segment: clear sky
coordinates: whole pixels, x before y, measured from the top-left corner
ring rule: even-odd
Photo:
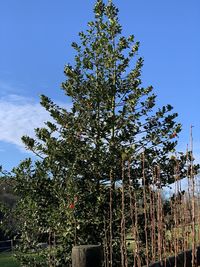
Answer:
[[[73,51],[70,45],[72,41],[76,41],[78,37],[78,32],[86,29],[87,22],[93,19],[92,11],[95,0],[0,0],[0,165],[9,170],[30,154],[25,151],[20,139],[23,134],[33,135],[33,129],[42,125],[43,121],[48,120],[48,114],[39,106],[39,94],[45,94],[57,102],[66,106],[70,105],[69,100],[65,97],[60,89],[60,84],[65,78],[63,74],[64,65],[73,61]],[[184,125],[179,141],[179,149],[184,151],[189,140],[190,125],[193,125],[194,143],[196,157],[200,159],[200,125],[199,112],[200,88],[200,0],[114,0],[120,11],[119,15],[124,35],[134,34],[136,39],[141,42],[140,56],[144,57],[143,80],[145,85],[153,85],[158,96],[158,106],[170,103],[179,114],[179,121]]]

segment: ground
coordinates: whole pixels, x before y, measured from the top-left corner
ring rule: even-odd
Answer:
[[[0,266],[3,267],[20,267],[19,263],[17,263],[16,259],[13,257],[11,253],[2,252],[4,253],[0,253]]]

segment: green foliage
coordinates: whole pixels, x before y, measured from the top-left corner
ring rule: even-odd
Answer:
[[[66,81],[62,83],[62,88],[73,104],[72,109],[68,111],[58,106],[46,96],[41,95],[41,104],[50,114],[54,122],[46,122],[45,128],[35,128],[36,140],[24,135],[22,139],[26,146],[38,156],[39,160],[34,163],[29,159],[22,162],[14,171],[16,179],[16,192],[20,198],[15,213],[18,219],[17,224],[21,234],[22,243],[19,250],[24,253],[29,253],[32,249],[36,253],[42,253],[46,263],[40,263],[36,266],[52,266],[53,262],[58,266],[69,266],[72,244],[102,243],[105,235],[105,223],[107,226],[109,219],[109,202],[110,186],[113,190],[113,242],[115,262],[119,261],[119,242],[121,207],[120,201],[121,191],[118,185],[121,181],[122,174],[121,165],[122,161],[129,160],[131,164],[131,178],[133,189],[141,187],[142,168],[141,155],[145,150],[145,170],[147,177],[147,183],[152,184],[152,170],[159,165],[164,170],[161,174],[161,186],[173,182],[173,166],[177,163],[170,158],[170,153],[174,151],[177,142],[176,137],[182,127],[174,121],[178,115],[172,112],[172,107],[167,105],[155,111],[156,97],[151,86],[146,88],[142,87],[141,70],[144,60],[138,56],[139,42],[135,41],[134,36],[125,37],[121,35],[122,29],[118,17],[118,10],[110,0],[106,5],[103,1],[97,0],[94,9],[95,20],[88,23],[88,29],[80,34],[80,43],[73,42],[72,46],[76,53],[74,65],[69,64],[65,66]],[[49,244],[49,249],[41,251],[36,249],[39,242],[45,242]],[[32,261],[23,264],[31,267]],[[185,173],[183,164],[180,172]],[[112,172],[112,180],[110,184],[110,176]],[[24,258],[20,257],[23,263]]]
[[[1,253],[0,256],[0,266],[5,267],[17,267],[21,266],[19,264],[16,260],[11,253]]]
[[[15,208],[18,198],[15,193],[14,191],[15,181],[11,175],[10,173],[6,172],[1,169],[0,172],[1,172],[0,181],[0,240],[4,240],[12,238],[15,233],[16,235],[17,230],[15,226],[15,220],[13,216],[13,212]]]

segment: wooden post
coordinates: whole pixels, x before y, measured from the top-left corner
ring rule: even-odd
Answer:
[[[102,265],[102,250],[101,245],[80,245],[82,246],[77,246],[73,247],[72,252],[72,267],[101,267]]]

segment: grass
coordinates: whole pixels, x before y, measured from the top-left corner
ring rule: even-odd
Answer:
[[[20,267],[19,263],[17,261],[12,255],[10,252],[2,252],[4,253],[0,253],[0,266],[3,267]]]

